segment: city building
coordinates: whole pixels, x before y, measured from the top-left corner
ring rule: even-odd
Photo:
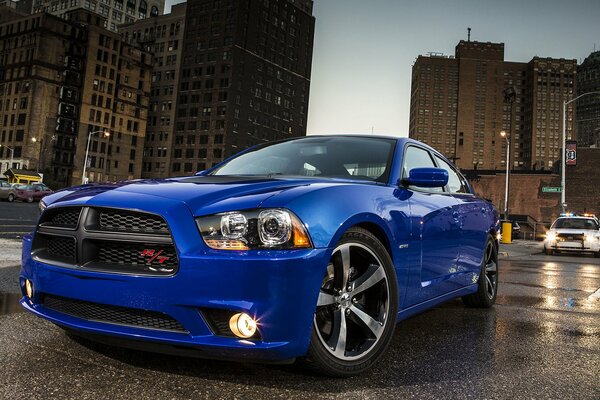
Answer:
[[[118,25],[125,23],[130,23],[140,19],[157,16],[163,13],[165,0],[33,0],[31,13],[46,12],[64,18],[70,11],[81,8],[94,12],[104,17],[104,28],[117,32]]]
[[[466,170],[494,170],[506,168],[507,141],[499,135],[502,130],[508,133],[511,146],[510,168],[520,170],[541,169],[551,169],[560,156],[562,123],[561,101],[574,97],[576,60],[571,60],[535,57],[527,63],[504,61],[504,44],[461,40],[456,47],[454,56],[432,53],[417,58],[412,69],[412,76],[409,136],[427,143],[440,150],[460,168]],[[568,106],[567,139],[573,138],[573,105]]]
[[[600,94],[584,96],[576,101],[576,132],[579,146],[592,146],[600,147]],[[577,94],[581,95],[585,93],[596,92],[600,92],[600,51],[596,51],[589,55],[578,68],[577,79]]]
[[[173,137],[173,130],[176,108],[185,21],[186,3],[182,3],[173,6],[170,14],[163,15],[138,21],[134,23],[120,26],[119,31],[126,42],[131,43],[136,43],[153,54],[153,68],[148,117],[143,154],[142,173],[142,178],[161,178],[169,176]]]
[[[173,129],[170,175],[187,175],[212,166],[229,156],[247,147],[272,140],[306,135],[306,127],[315,20],[312,14],[312,0],[236,0],[220,1],[190,0],[187,5],[181,63],[178,83],[175,121],[168,121]],[[173,81],[173,75],[162,74],[153,84],[160,85],[159,80]]]
[[[58,186],[66,186],[82,182],[87,150],[87,177],[92,181],[128,179],[139,178],[148,107],[152,64],[150,54],[121,40],[120,35],[103,28],[105,19],[84,9],[72,10],[64,19],[45,13],[26,15],[6,12],[5,7],[0,14],[0,165],[4,171],[11,161],[13,168],[36,170],[44,173],[44,180]]]

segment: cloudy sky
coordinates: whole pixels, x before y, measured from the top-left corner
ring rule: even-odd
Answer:
[[[314,12],[316,25],[308,125],[308,134],[341,133],[370,133],[406,136],[408,131],[411,68],[416,56],[430,52],[454,54],[454,49],[459,40],[467,38],[467,26],[472,28],[471,39],[479,41],[504,42],[506,60],[528,62],[533,56],[572,58],[582,61],[595,47],[600,50],[600,0],[500,0],[315,0]],[[167,0],[166,12],[170,11],[170,5],[180,1]]]

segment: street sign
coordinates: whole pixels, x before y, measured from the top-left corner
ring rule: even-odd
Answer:
[[[558,193],[562,192],[562,191],[561,187],[542,187],[542,192],[545,193]]]

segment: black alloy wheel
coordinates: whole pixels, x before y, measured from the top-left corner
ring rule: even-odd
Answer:
[[[333,251],[324,276],[320,290],[313,322],[313,331],[307,361],[319,371],[331,376],[342,377],[354,375],[367,369],[380,358],[390,341],[396,324],[398,308],[398,289],[395,271],[389,254],[379,240],[368,231],[360,228],[350,228]]]
[[[484,251],[484,255],[478,280],[478,287],[475,293],[462,297],[464,304],[469,307],[480,308],[489,308],[494,304],[497,296],[498,284],[498,250],[495,242],[491,235],[488,235]]]

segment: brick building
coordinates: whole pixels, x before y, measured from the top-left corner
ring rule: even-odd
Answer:
[[[504,61],[504,43],[460,41],[456,47],[454,57],[435,54],[418,57],[412,70],[411,100],[409,130],[409,136],[427,143],[439,149],[463,170],[493,170],[506,168],[506,141],[499,136],[501,131],[511,132],[511,169],[528,170],[550,169],[559,157],[560,137],[562,130],[561,101],[574,97],[576,66],[576,60],[571,60],[535,57],[527,63]],[[568,107],[567,138],[573,138],[572,106]],[[506,88],[514,89],[513,102],[506,100]]]
[[[550,223],[561,214],[560,193],[546,193],[542,192],[542,187],[561,187],[561,175],[546,173],[515,173],[510,176],[509,206],[511,215],[527,215],[539,222]],[[567,209],[572,212],[581,213],[587,212],[595,214],[600,217],[600,205],[597,201],[600,197],[600,175],[596,174],[597,167],[600,163],[600,148],[577,148],[577,166],[567,166],[566,173],[566,195]],[[484,198],[488,199],[500,210],[504,210],[504,192],[505,174],[501,173],[494,174],[479,174],[470,180],[477,194]]]
[[[151,60],[149,54],[122,41],[119,35],[103,28],[105,20],[100,16],[81,9],[70,12],[65,20],[46,13],[27,15],[7,12],[5,8],[0,14],[0,127],[0,165],[6,167],[10,160],[9,147],[13,149],[13,167],[34,169],[44,172],[46,181],[53,182],[56,187],[81,183],[87,141],[91,137],[88,176],[91,181],[139,178],[146,123],[151,74]],[[97,131],[110,131],[110,136],[106,137]]]
[[[582,146],[600,146],[600,94],[588,95],[577,100],[576,117],[576,130],[578,143]],[[577,94],[580,95],[591,92],[600,92],[600,51],[596,51],[589,55],[578,68],[577,81]]]
[[[178,86],[183,45],[183,37],[185,22],[186,3],[182,3],[173,6],[170,14],[142,20],[133,23],[120,26],[119,31],[126,42],[138,44],[153,55],[153,67],[148,118],[143,154],[142,173],[142,178],[161,178],[169,176],[171,167],[172,144],[174,139],[173,131],[178,93]]]
[[[315,19],[312,15],[312,0],[234,0],[222,1],[190,0],[187,7],[174,127],[170,174],[190,174],[212,166],[246,147],[272,140],[306,135],[306,127]]]
[[[157,16],[163,13],[164,5],[164,0],[29,0],[32,4],[29,12],[35,13],[44,12],[53,14],[62,18],[66,18],[69,12],[76,9],[82,8],[98,14],[104,17],[102,23],[104,28],[116,32],[118,25],[125,23],[131,23],[138,20]]]

